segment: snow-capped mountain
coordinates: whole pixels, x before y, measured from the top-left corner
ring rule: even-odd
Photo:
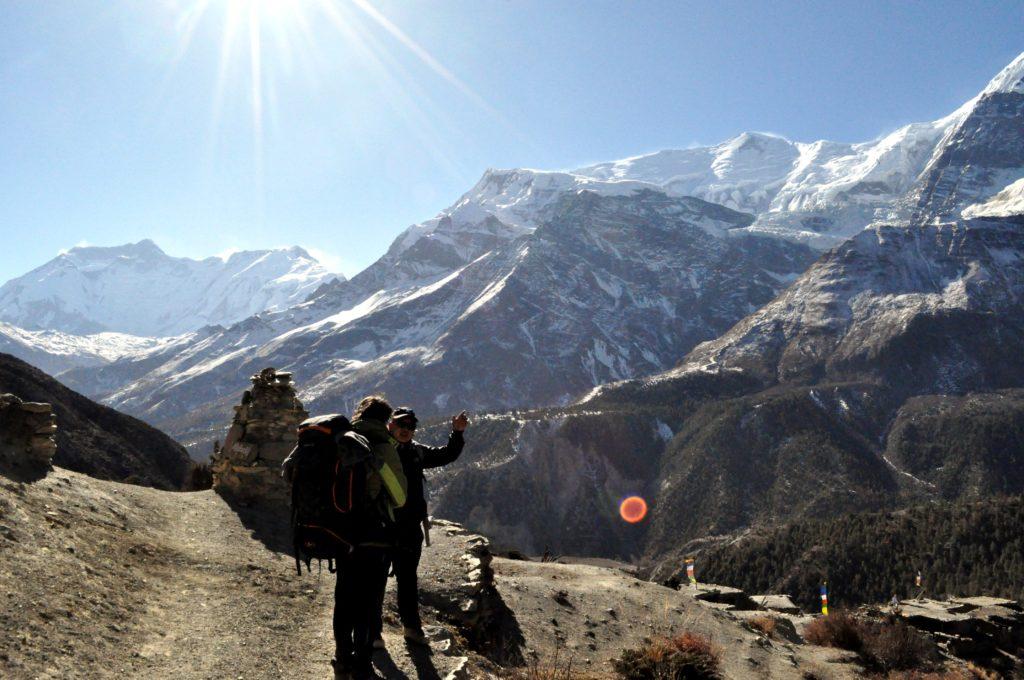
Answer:
[[[800,241],[821,247],[856,232],[881,215],[911,215],[925,177],[989,98],[981,96],[935,123],[913,124],[872,143],[849,145],[830,143],[799,144],[768,135],[747,134],[710,149],[673,151],[573,171],[491,170],[450,208],[401,234],[382,258],[351,280],[322,286],[307,302],[207,332],[151,359],[116,363],[102,370],[102,391],[94,381],[96,373],[77,371],[64,377],[89,394],[107,391],[106,401],[158,423],[187,441],[211,440],[249,374],[268,365],[295,371],[301,397],[313,409],[342,409],[365,391],[384,389],[428,413],[441,413],[465,400],[478,409],[565,403],[604,381],[643,376],[673,365],[698,341],[709,339],[786,288],[815,256]],[[745,215],[677,194],[701,193],[757,213]],[[993,196],[1015,179],[1002,172],[990,187]],[[775,342],[787,335],[784,323],[765,334]],[[971,204],[987,198],[982,191],[971,194]],[[659,248],[671,245],[669,259]]]
[[[752,526],[930,501],[981,498],[993,494],[1022,493],[1020,429],[1024,408],[1016,394],[1024,380],[1024,236],[1020,208],[1024,155],[1024,54],[954,116],[925,163],[919,177],[896,202],[893,221],[872,224],[821,257],[783,293],[714,340],[698,345],[679,366],[657,375],[600,386],[575,406],[546,413],[510,414],[488,420],[488,442],[435,482],[437,511],[521,546],[557,545],[561,550],[622,556],[645,554],[649,565],[675,568],[697,541],[740,533]],[[645,531],[628,534],[617,528],[616,499],[631,493],[643,494],[652,506]],[[525,489],[528,497],[553,499],[534,509],[527,503],[492,502],[501,489]]]
[[[795,142],[773,135],[747,132],[716,146],[667,151],[581,168],[574,173],[603,179],[638,180],[662,186],[673,195],[691,195],[756,215],[748,231],[801,241],[820,249],[832,247],[859,231],[871,221],[893,218],[897,213],[896,201],[908,191],[928,164],[941,140],[963,119],[967,111],[963,108],[935,122],[909,124],[877,140],[853,144],[827,141]]]
[[[117,247],[77,247],[0,287],[0,319],[27,330],[50,330],[80,335],[112,332],[151,337],[172,336],[189,332],[211,323],[232,323],[264,310],[284,309],[302,301],[321,285],[339,276],[328,272],[302,248],[237,252],[225,258],[215,257],[198,260],[168,256],[149,239]]]
[[[447,240],[442,227],[405,245],[399,240],[382,261],[351,281],[325,289],[317,298],[286,312],[259,316],[195,340],[106,398],[107,403],[160,424],[189,444],[222,419],[225,403],[209,408],[197,407],[195,395],[235,401],[247,375],[269,365],[295,372],[301,400],[312,410],[345,410],[364,393],[383,390],[429,414],[470,404],[477,409],[568,402],[600,383],[664,370],[698,341],[716,336],[738,318],[772,298],[816,256],[809,248],[775,239],[731,233],[750,223],[750,216],[693,198],[673,198],[647,188],[617,185],[611,195],[569,190],[548,206],[551,217],[530,231],[514,226],[505,228],[491,215],[484,219],[494,228],[485,239],[495,239],[481,255],[464,239]],[[373,291],[354,305],[325,315],[344,296],[360,298],[385,268],[396,272],[397,286]],[[93,380],[140,364],[125,361],[100,371],[76,371],[64,376],[74,387],[87,388]],[[437,262],[455,262],[455,269],[446,269]]]

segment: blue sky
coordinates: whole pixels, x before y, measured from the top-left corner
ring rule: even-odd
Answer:
[[[398,232],[454,202],[489,167],[566,168],[668,148],[719,142],[748,129],[774,132],[796,140],[866,141],[906,123],[939,118],[959,106],[1024,49],[1024,2],[648,2],[477,0],[390,1],[380,0],[49,0],[4,3],[0,32],[0,232],[0,283],[19,275],[77,244],[114,245],[150,237],[172,255],[203,257],[230,250],[304,245],[350,276],[381,255]]]

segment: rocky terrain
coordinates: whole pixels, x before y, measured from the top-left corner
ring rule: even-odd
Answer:
[[[291,556],[282,551],[281,519],[256,508],[233,508],[214,492],[171,492],[111,482],[58,468],[31,484],[0,476],[0,594],[7,612],[0,625],[0,672],[8,678],[121,677],[202,678],[272,678],[328,677],[333,647],[330,624],[334,581],[327,571],[297,576]],[[374,655],[374,666],[384,679],[513,677],[516,670],[572,667],[581,678],[615,677],[609,661],[652,637],[690,631],[705,637],[720,650],[723,678],[862,677],[855,658],[847,652],[804,644],[800,634],[813,618],[795,612],[785,596],[750,596],[737,589],[708,585],[678,590],[640,580],[618,567],[569,561],[544,562],[493,556],[487,539],[450,522],[436,522],[421,567],[422,609],[431,646],[430,653],[403,644],[391,589],[385,602],[385,650]],[[955,668],[966,658],[979,662],[994,643],[1005,648],[1020,630],[1020,611],[1014,602],[976,599],[905,604],[904,617],[943,642]],[[756,617],[773,619],[778,632],[769,637],[749,621]]]
[[[9,393],[24,401],[50,404],[57,423],[55,464],[102,478],[124,481],[167,489],[180,489],[187,483],[193,464],[184,448],[163,433],[138,420],[95,402],[69,389],[37,369],[9,355],[0,354],[0,394]]]

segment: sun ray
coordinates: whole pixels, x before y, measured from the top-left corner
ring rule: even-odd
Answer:
[[[501,114],[464,82],[456,76],[422,47],[366,0],[350,0],[353,4],[368,15],[380,26],[414,54],[428,67],[478,105],[496,117],[501,118]]]

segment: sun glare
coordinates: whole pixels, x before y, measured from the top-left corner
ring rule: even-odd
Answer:
[[[244,95],[249,101],[256,157],[262,156],[264,118],[275,119],[274,100],[295,79],[310,83],[343,82],[345,75],[331,61],[340,54],[344,60],[358,62],[375,75],[384,100],[415,128],[425,127],[427,117],[421,109],[432,106],[417,77],[404,66],[400,57],[406,54],[516,134],[511,125],[476,92],[373,4],[372,0],[166,0],[176,9],[177,43],[175,63],[180,62],[201,34],[206,41],[212,29],[219,37],[219,53],[213,97],[211,129],[218,129],[229,100]],[[433,145],[431,139],[422,139],[427,149]]]

